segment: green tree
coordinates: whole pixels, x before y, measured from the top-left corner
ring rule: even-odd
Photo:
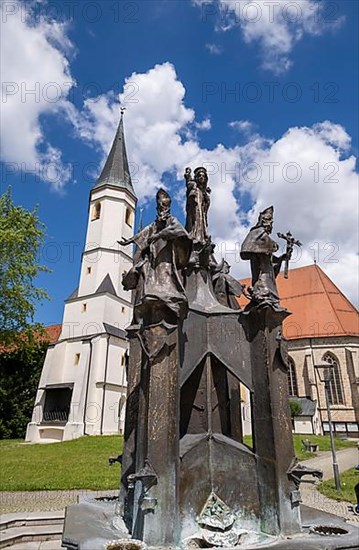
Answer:
[[[31,339],[23,339],[20,344],[7,349],[0,354],[0,439],[5,439],[24,438],[27,424],[31,419],[32,412],[37,389],[41,373],[48,342],[35,337]]]
[[[45,232],[44,226],[39,220],[36,208],[31,212],[20,206],[16,206],[12,200],[10,187],[0,198],[0,343],[8,345],[19,340],[20,333],[33,331],[33,320],[37,304],[48,297],[45,290],[37,287],[34,282],[39,272],[49,272],[50,270],[43,266],[38,264],[39,251],[44,240]]]

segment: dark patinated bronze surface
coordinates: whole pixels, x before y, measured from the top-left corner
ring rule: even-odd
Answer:
[[[320,477],[320,472],[306,469],[295,463],[287,381],[288,368],[286,342],[282,338],[282,322],[290,313],[280,305],[275,279],[284,259],[287,267],[296,241],[287,232],[287,252],[279,257],[273,256],[279,245],[270,237],[273,223],[273,206],[263,211],[242,245],[241,257],[251,263],[252,287],[246,290],[229,273],[228,263],[216,261],[207,219],[210,202],[210,191],[205,167],[185,171],[187,199],[185,228],[170,214],[171,198],[163,189],[157,193],[157,216],[155,221],[122,245],[137,244],[133,268],[123,278],[124,288],[133,292],[134,306],[133,320],[128,330],[130,350],[127,372],[128,388],[120,494],[118,502],[111,504],[112,515],[104,503],[84,504],[67,511],[63,542],[69,548],[92,548],[95,540],[136,539],[152,547],[221,547],[264,548],[266,544],[278,548],[353,548],[354,528],[349,530],[347,539],[334,544],[318,541],[318,534],[301,530],[320,520],[313,514],[304,520],[310,525],[301,524],[299,483],[306,474]],[[250,396],[253,446],[245,445],[242,428],[241,390],[245,387]],[[78,532],[80,519],[86,516],[93,518],[90,538]],[[236,299],[243,292],[250,301],[243,311],[239,309]],[[100,516],[105,519],[101,528]]]
[[[123,245],[135,242],[138,246],[134,266],[124,277],[124,288],[134,291],[134,319],[129,331],[130,351],[128,394],[120,508],[132,536],[155,546],[178,545],[183,539],[204,529],[199,519],[210,497],[213,510],[221,502],[234,519],[231,525],[212,536],[213,540],[224,545],[240,538],[239,532],[244,525],[272,535],[297,532],[300,528],[299,509],[292,505],[291,492],[297,488],[287,473],[294,458],[287,392],[287,367],[283,358],[282,341],[278,336],[283,318],[290,313],[280,307],[275,280],[282,258],[276,260],[272,253],[279,247],[269,236],[272,227],[273,209],[266,210],[243,244],[242,256],[251,260],[253,283],[250,303],[245,312],[240,311],[236,299],[245,289],[229,274],[229,265],[223,261],[218,264],[214,256],[214,245],[209,234],[207,217],[210,203],[207,172],[202,166],[193,172],[187,167],[185,174],[187,192],[186,223],[184,228],[170,213],[170,196],[161,189],[157,195],[157,219]],[[243,443],[241,415],[241,383],[251,392],[254,444],[252,450]],[[152,483],[146,483],[142,471],[148,471]],[[202,533],[207,542],[212,537]]]

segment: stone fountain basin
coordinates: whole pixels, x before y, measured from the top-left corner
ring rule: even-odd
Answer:
[[[70,550],[146,550],[146,546],[143,542],[131,539],[123,522],[115,513],[117,500],[109,499],[99,500],[94,498],[66,507],[62,546]],[[300,534],[273,540],[272,544],[267,542],[260,544],[249,544],[245,542],[234,547],[239,550],[262,550],[266,548],[276,550],[359,550],[359,528],[346,522],[337,516],[316,510],[305,506],[301,506],[302,524],[303,528]]]

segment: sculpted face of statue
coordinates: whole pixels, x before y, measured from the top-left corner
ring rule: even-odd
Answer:
[[[271,215],[269,214],[264,214],[262,217],[262,225],[267,234],[271,234],[273,227],[273,219]]]
[[[195,179],[198,185],[203,189],[205,189],[207,185],[208,181],[208,177],[206,169],[201,167],[195,170]]]
[[[271,206],[266,209],[260,213],[257,225],[256,227],[263,227],[263,228],[267,234],[271,234],[273,227],[273,207]]]
[[[160,190],[157,194],[157,219],[160,221],[165,221],[170,215],[171,198],[170,197],[164,190]]]

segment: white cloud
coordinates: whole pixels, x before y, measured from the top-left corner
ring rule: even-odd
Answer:
[[[213,55],[219,55],[223,52],[223,48],[220,46],[216,44],[212,43],[207,43],[205,46],[208,51]]]
[[[154,195],[156,189],[163,184],[163,174],[171,172],[177,181],[183,181],[184,167],[205,165],[210,175],[211,205],[209,218],[211,235],[217,244],[218,255],[225,254],[234,274],[240,277],[248,276],[249,268],[247,262],[239,261],[239,244],[243,239],[250,225],[256,221],[259,211],[273,203],[275,207],[276,231],[290,231],[303,242],[302,257],[291,266],[311,264],[316,249],[318,263],[353,301],[357,301],[357,219],[358,185],[354,156],[350,156],[350,137],[341,125],[326,121],[307,127],[292,127],[276,141],[254,134],[245,146],[226,147],[219,143],[212,149],[205,149],[188,129],[197,125],[194,111],[185,105],[185,88],[178,78],[174,66],[165,62],[142,74],[134,73],[127,79],[120,100],[128,106],[125,117],[126,137],[129,158],[138,167],[134,175],[136,191],[141,200]],[[99,97],[97,102],[86,102],[86,117],[81,133],[89,140],[96,139],[105,156],[111,146],[119,116],[119,104],[112,93]],[[250,121],[232,121],[234,127],[249,128]],[[246,213],[242,196],[250,203],[250,210]],[[171,190],[184,200],[184,182],[182,192]]]
[[[245,135],[250,135],[253,131],[255,126],[254,123],[248,120],[235,120],[228,123],[228,126],[235,130],[239,131]]]
[[[355,169],[355,157],[345,155],[350,145],[350,137],[340,125],[327,121],[310,127],[290,128],[282,137],[265,149],[258,149],[253,158],[256,163],[248,173],[248,178],[242,179],[242,184],[254,201],[252,210],[248,213],[248,218],[253,224],[259,211],[270,204],[275,204],[275,219],[279,231],[286,231],[290,228],[294,235],[304,243],[302,256],[294,266],[312,263],[315,256],[319,264],[347,294],[354,302],[358,301],[358,226],[357,206],[359,201],[358,184],[358,175]]]
[[[160,183],[162,174],[167,171],[175,171],[176,162],[181,162],[177,155],[183,151],[197,150],[198,146],[192,138],[184,140],[184,136],[189,135],[189,129],[194,121],[194,110],[185,107],[184,102],[185,88],[177,78],[174,67],[169,63],[155,66],[146,73],[134,73],[126,79],[123,91],[119,97],[120,103],[127,107],[125,118],[127,148],[130,152],[134,181],[138,195],[143,198],[151,196]],[[109,152],[119,118],[119,106],[112,93],[100,96],[96,101],[85,101],[84,121],[80,119],[78,126],[81,135],[90,141],[96,140],[102,149],[105,156]]]
[[[35,170],[40,178],[48,181],[54,188],[59,189],[69,180],[70,169],[62,164],[61,151],[50,144],[46,139],[41,122],[42,116],[66,111],[71,108],[68,98],[69,91],[74,84],[67,57],[73,46],[68,38],[66,25],[41,18],[34,20],[31,11],[31,3],[25,5],[15,0],[12,4],[12,13],[6,13],[6,3],[2,5],[3,12],[1,19],[2,46],[1,51],[2,81],[1,123],[2,145],[2,160],[25,172]]]
[[[258,2],[258,0],[209,0],[205,2],[198,0],[192,0],[193,5],[201,7],[204,20],[209,21],[213,19],[214,13],[210,6],[218,8],[216,29],[226,31],[236,27],[240,29],[245,43],[258,43],[262,59],[262,67],[277,74],[287,71],[292,65],[290,55],[295,45],[306,35],[319,35],[325,32],[335,30],[343,24],[344,16],[330,21],[329,12],[325,10],[324,3],[313,0],[280,1],[272,0],[265,2]]]
[[[162,179],[164,172],[171,172],[179,180],[183,180],[183,170],[188,165],[193,167],[206,163],[210,170],[215,172],[212,177],[213,189],[213,203],[211,214],[216,234],[223,239],[237,222],[236,211],[237,207],[235,198],[233,194],[235,179],[231,177],[224,177],[218,167],[222,164],[229,165],[234,153],[219,143],[214,150],[209,150],[201,148],[195,136],[197,128],[206,129],[211,125],[209,119],[199,122],[195,121],[195,112],[184,105],[185,88],[178,79],[173,64],[165,63],[157,66],[142,74],[134,73],[126,80],[123,92],[119,98],[121,103],[127,106],[125,117],[126,142],[133,171],[133,178],[136,191],[141,200],[154,195],[156,189],[163,184]],[[86,102],[84,116],[76,121],[78,131],[84,139],[101,146],[104,156],[108,154],[116,129],[119,117],[119,104],[111,93],[99,97],[96,101]]]
[[[351,139],[345,130],[341,125],[332,123],[329,121],[324,121],[324,122],[315,124],[313,127],[314,132],[320,135],[322,140],[338,148],[339,150],[346,151],[350,148],[351,143]]]
[[[206,131],[211,129],[211,121],[209,117],[206,118],[200,122],[195,122],[195,127],[199,130],[201,130]]]

